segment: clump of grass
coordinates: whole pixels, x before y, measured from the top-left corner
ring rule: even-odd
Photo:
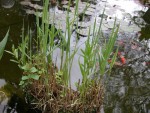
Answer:
[[[70,81],[72,64],[77,51],[80,49],[76,46],[73,52],[70,52],[70,45],[71,35],[72,31],[71,30],[73,26],[78,15],[78,0],[76,0],[76,9],[74,14],[74,18],[71,22],[69,19],[69,10],[70,2],[69,2],[67,14],[66,19],[66,23],[67,29],[64,35],[60,30],[55,31],[55,26],[52,24],[50,29],[48,21],[51,16],[48,12],[48,8],[49,0],[46,0],[45,3],[41,20],[43,21],[40,25],[39,21],[40,17],[36,16],[37,32],[37,36],[34,40],[36,44],[35,49],[36,47],[36,52],[32,50],[32,42],[33,40],[30,33],[26,36],[23,29],[22,36],[22,42],[16,49],[13,45],[12,52],[7,51],[15,57],[15,60],[11,60],[16,62],[23,71],[23,75],[21,79],[20,84],[23,88],[30,98],[30,102],[35,106],[40,109],[44,112],[50,112],[55,113],[62,112],[66,113],[67,112],[73,113],[98,112],[103,102],[104,89],[100,79],[98,79],[99,75],[103,76],[107,70],[106,69],[107,61],[115,43],[116,37],[118,30],[115,25],[113,29],[112,34],[108,42],[102,47],[98,43],[101,37],[101,30],[102,20],[97,30],[96,28],[96,20],[93,26],[93,31],[92,40],[90,34],[91,30],[89,28],[89,35],[85,44],[85,49],[81,49],[83,59],[83,63],[79,60],[79,65],[82,76],[82,80],[75,84],[78,90],[72,90]],[[61,64],[60,68],[57,67],[52,59],[53,53],[58,46],[54,44],[54,39],[56,35],[62,36],[62,41],[59,46],[62,54],[61,59]],[[91,75],[92,76],[96,74],[95,79],[91,79]],[[97,62],[99,66],[98,68],[95,66]],[[114,61],[116,56],[113,57]],[[110,65],[113,66],[113,63]]]

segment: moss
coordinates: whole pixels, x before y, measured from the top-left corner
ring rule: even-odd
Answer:
[[[12,96],[13,94],[17,94],[19,97],[23,97],[23,94],[21,90],[13,86],[12,84],[8,83],[7,84],[0,88],[0,91],[4,92],[8,98]]]

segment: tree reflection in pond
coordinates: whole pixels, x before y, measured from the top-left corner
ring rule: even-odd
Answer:
[[[140,71],[139,71],[135,73],[135,69],[130,66],[125,66],[127,67],[115,67],[112,72],[110,77],[107,78],[107,81],[109,81],[106,86],[105,106],[105,113],[149,113],[150,111],[150,81],[150,71],[149,66],[144,66],[144,70]],[[142,63],[139,64],[142,65]]]
[[[150,37],[150,25],[146,25],[146,26],[141,28],[141,35],[140,38],[139,36],[140,40],[146,39],[147,41]]]

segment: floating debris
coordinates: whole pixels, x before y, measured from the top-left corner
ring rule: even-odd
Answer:
[[[94,24],[94,22],[90,21],[88,22],[78,22],[78,27],[85,28],[86,28]]]
[[[35,14],[35,11],[33,10],[28,9],[26,10],[25,10],[27,14]]]

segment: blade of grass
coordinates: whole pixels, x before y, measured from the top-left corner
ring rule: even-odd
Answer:
[[[3,55],[4,49],[6,45],[8,38],[9,34],[9,30],[8,30],[4,38],[0,43],[0,61]]]

